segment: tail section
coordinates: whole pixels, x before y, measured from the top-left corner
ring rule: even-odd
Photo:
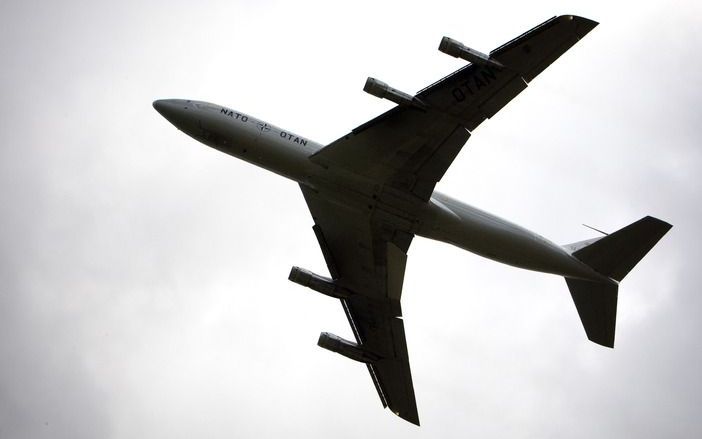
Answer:
[[[574,252],[573,256],[585,263],[601,274],[616,280],[621,281],[630,271],[670,229],[671,225],[661,220],[648,216]]]
[[[613,347],[615,331],[618,290],[618,283],[613,281],[621,281],[633,268],[671,228],[670,224],[655,218],[648,216],[607,236],[592,242],[584,242],[573,244],[569,248],[577,248],[572,255],[592,268],[599,273],[613,279],[612,283],[596,282],[566,278],[568,287],[589,340],[604,346]]]
[[[588,339],[600,345],[612,348],[614,344],[618,291],[618,284],[610,284],[565,278]]]

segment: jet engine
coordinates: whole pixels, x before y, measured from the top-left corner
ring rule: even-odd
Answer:
[[[320,335],[318,342],[318,346],[333,352],[335,352],[353,360],[365,363],[372,363],[380,359],[379,356],[365,349],[360,345],[337,336],[323,331]]]
[[[466,46],[460,42],[445,36],[441,40],[439,47],[439,51],[457,58],[461,58],[474,64],[481,65],[487,65],[500,68],[504,66],[493,59],[491,59],[488,55]]]
[[[415,97],[391,87],[387,84],[381,81],[371,77],[368,77],[363,89],[365,92],[382,99],[387,99],[400,105],[415,106],[425,110],[426,107],[419,99]]]
[[[322,276],[320,276],[310,271],[295,266],[293,266],[289,275],[289,280],[318,292],[332,297],[341,299],[348,298],[351,293],[349,290],[338,285],[332,280]]]

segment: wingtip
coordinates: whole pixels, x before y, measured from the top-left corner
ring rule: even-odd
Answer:
[[[416,412],[411,414],[404,414],[397,412],[395,412],[396,415],[406,421],[419,427],[420,423],[418,418],[418,414]]]
[[[558,21],[565,22],[573,22],[577,30],[577,33],[581,39],[584,36],[597,26],[599,23],[593,20],[583,17],[575,15],[562,15],[558,17]]]
[[[415,406],[411,408],[407,408],[403,411],[398,410],[394,410],[390,404],[390,409],[392,413],[404,420],[417,426],[420,426],[419,418],[418,416],[418,412]]]
[[[655,217],[649,215],[643,218],[646,220],[655,223],[659,225],[661,229],[665,229],[665,232],[669,231],[673,226],[673,225],[665,221]]]
[[[588,339],[592,342],[596,344],[610,349],[614,349],[614,336],[612,335],[613,336],[607,338],[601,339],[594,337],[592,337],[588,335]]]
[[[566,14],[558,17],[561,21],[573,21],[579,24],[588,24],[594,27],[600,23],[588,18],[572,14]]]

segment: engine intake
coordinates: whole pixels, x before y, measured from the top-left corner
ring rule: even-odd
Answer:
[[[353,360],[365,363],[372,363],[379,360],[379,356],[365,349],[360,345],[337,336],[323,331],[320,335],[318,342],[318,346],[328,350],[342,355]]]
[[[387,99],[400,105],[414,106],[422,109],[426,109],[426,105],[417,98],[413,96],[393,88],[381,81],[371,77],[368,77],[363,89],[365,92],[382,99]]]
[[[316,274],[305,269],[293,266],[289,275],[289,280],[303,286],[331,297],[342,299],[348,298],[352,293],[351,291],[336,284],[333,280]]]
[[[466,46],[460,42],[445,36],[441,40],[438,50],[454,57],[463,59],[474,64],[481,65],[488,65],[500,68],[504,66],[502,64],[492,59],[488,55]]]

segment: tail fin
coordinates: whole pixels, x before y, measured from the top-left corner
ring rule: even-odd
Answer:
[[[573,256],[585,263],[601,274],[616,280],[621,281],[629,272],[652,248],[668,231],[673,226],[661,220],[648,216],[629,225],[574,252]]]
[[[570,248],[579,248],[571,254],[598,272],[617,281],[621,281],[633,268],[671,228],[670,224],[655,218],[648,216],[607,236],[581,247],[579,242]],[[618,287],[616,283],[604,283],[565,278],[589,340],[607,347],[613,347],[616,322]]]
[[[618,291],[618,285],[595,282],[566,278],[567,284],[584,328],[588,339],[600,345],[612,348],[614,344]]]

